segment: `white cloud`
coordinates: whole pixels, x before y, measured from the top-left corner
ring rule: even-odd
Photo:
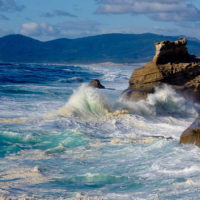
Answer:
[[[28,22],[30,23],[26,23],[22,24],[20,31],[20,33],[28,36],[34,36],[32,37],[36,36],[35,37],[43,35],[53,35],[57,32],[55,28],[51,25],[48,24],[44,22],[40,23],[32,22]]]
[[[100,32],[100,25],[98,22],[94,21],[68,21],[66,22],[57,24],[53,25],[54,24],[48,24],[44,22],[40,23],[32,22],[25,23],[21,25],[20,32],[21,34],[25,35],[42,39],[53,39],[61,37],[66,37],[70,38],[86,36],[91,35],[99,34]]]
[[[167,21],[200,21],[200,10],[192,4],[186,0],[96,0],[99,6],[98,7],[96,11],[97,14],[128,14],[126,13],[135,14],[143,14],[150,18],[154,20]]]
[[[29,22],[31,23],[24,23],[21,28],[20,33],[25,35],[34,36],[38,36],[40,33],[40,28],[38,24],[34,22]]]

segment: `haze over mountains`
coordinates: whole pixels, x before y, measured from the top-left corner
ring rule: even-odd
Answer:
[[[145,34],[107,34],[87,37],[75,39],[67,39],[65,38],[44,42],[37,40],[21,35],[10,35],[0,38],[0,62],[4,62],[37,63],[96,63],[105,62],[126,63],[130,63],[143,62],[150,61],[155,53],[154,42],[158,42],[164,40],[177,40],[179,36],[166,36],[147,33]],[[200,56],[200,41],[196,39],[188,39],[188,49],[191,54],[195,54],[196,56]]]

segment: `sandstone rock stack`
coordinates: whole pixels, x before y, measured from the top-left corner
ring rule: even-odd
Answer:
[[[153,59],[153,62],[156,64],[162,64],[170,62],[176,62],[180,60],[181,61],[190,59],[190,56],[186,47],[187,42],[186,39],[180,38],[178,38],[180,39],[174,42],[172,41],[164,41],[157,43],[154,44],[156,48],[156,54]]]
[[[143,96],[144,97],[149,93],[153,93],[155,86],[163,84],[167,84],[183,94],[185,96],[191,98],[195,100],[200,101],[200,59],[188,53],[186,45],[187,43],[186,39],[181,38],[175,42],[169,41],[163,41],[159,43],[155,43],[156,53],[152,61],[148,63],[143,67],[134,71],[133,72],[129,81],[129,93],[127,93],[128,98],[132,100],[137,99],[138,96]]]
[[[186,39],[181,38],[175,42],[169,41],[163,41],[155,44],[156,49],[156,53],[152,61],[148,63],[143,67],[134,71],[133,72],[129,81],[129,88],[124,92],[126,96],[129,100],[137,100],[146,97],[148,93],[153,93],[156,86],[163,84],[167,84],[186,97],[194,100],[200,103],[200,58],[196,58],[195,56],[189,54],[186,46],[187,44]],[[192,125],[184,131],[180,138],[180,143],[194,144],[200,147],[200,117],[198,117]]]

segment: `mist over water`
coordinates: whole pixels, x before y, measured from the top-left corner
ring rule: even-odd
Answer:
[[[200,161],[200,149],[191,145],[179,145],[179,138],[181,134],[193,121],[198,116],[199,106],[184,99],[168,86],[157,87],[155,94],[150,94],[147,99],[134,102],[129,102],[119,94],[128,87],[128,81],[133,69],[140,67],[140,64],[129,66],[102,66],[98,65],[88,66],[79,66],[22,64],[24,65],[1,66],[0,73],[0,195],[11,197],[19,197],[30,196],[39,199],[51,199],[79,197],[99,197],[116,200],[133,199],[199,199]],[[88,87],[88,82],[97,77],[107,89],[101,90]],[[167,140],[170,136],[173,140]]]

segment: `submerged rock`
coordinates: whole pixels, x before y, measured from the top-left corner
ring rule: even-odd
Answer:
[[[180,138],[180,143],[188,144],[192,144],[196,145],[200,147],[200,117],[198,117],[192,124],[192,125],[183,132]]]
[[[177,91],[184,95],[185,97],[189,97],[195,100],[200,101],[200,59],[194,56],[189,54],[186,47],[187,41],[181,38],[179,40],[174,42],[170,41],[164,41],[159,43],[155,43],[156,49],[156,54],[151,62],[147,63],[144,67],[134,70],[129,81],[129,95],[130,97],[134,96],[134,92],[139,92],[145,97],[149,93],[153,93],[155,87],[164,84],[168,84]],[[130,95],[131,92],[133,95]],[[146,95],[143,94],[146,93]]]
[[[98,79],[96,79],[92,80],[89,84],[89,86],[96,88],[103,89],[105,88],[100,82]]]

